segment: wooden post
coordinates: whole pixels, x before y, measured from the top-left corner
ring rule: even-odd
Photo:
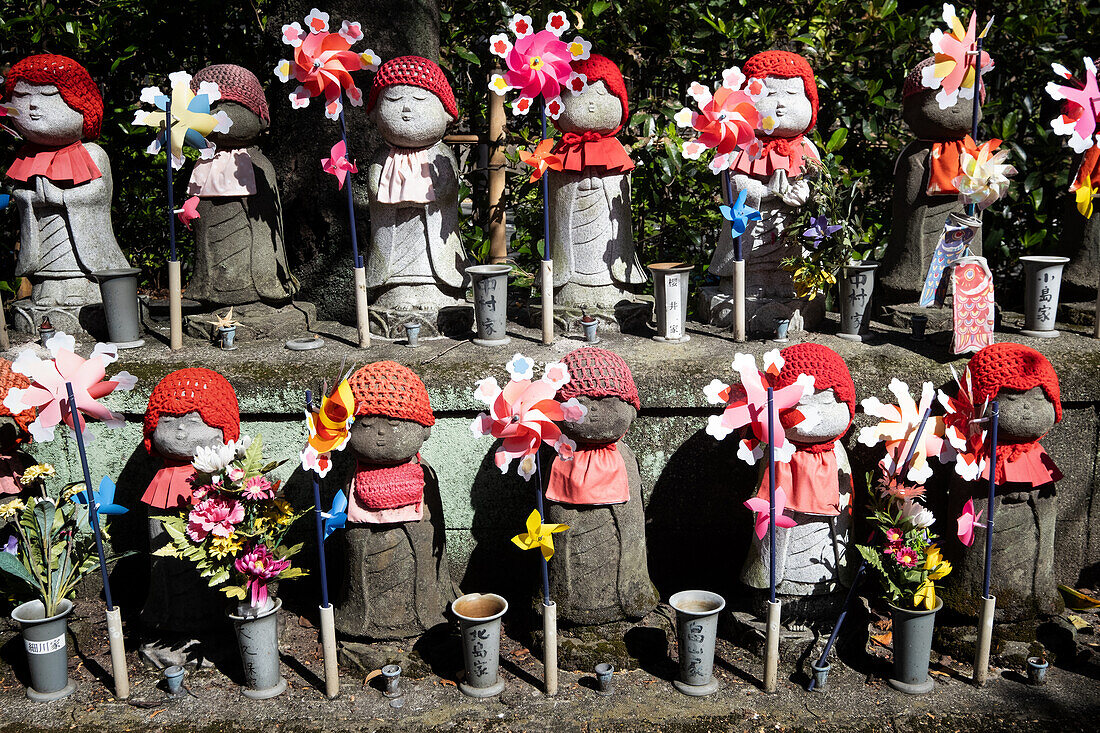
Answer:
[[[504,150],[505,111],[504,97],[489,90],[488,142],[490,149],[488,172],[488,227],[490,242],[490,264],[503,264],[507,258],[506,217],[502,202],[506,181],[506,156]]]

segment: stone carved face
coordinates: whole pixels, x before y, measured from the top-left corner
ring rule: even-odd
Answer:
[[[609,91],[605,83],[601,80],[589,84],[583,92],[575,93],[564,88],[561,97],[564,109],[557,121],[557,126],[564,132],[582,133],[588,131],[610,132],[620,126],[623,114],[622,104],[618,98]]]
[[[851,417],[847,403],[838,400],[832,387],[799,400],[799,405],[813,406],[819,415],[819,421],[810,427],[798,425],[785,429],[786,438],[796,443],[807,444],[823,443],[840,437],[847,430]]]
[[[213,132],[206,138],[216,144],[219,150],[244,147],[254,145],[267,125],[261,118],[244,105],[233,101],[218,101],[212,107],[212,112],[225,111],[232,121],[232,125],[228,133]]]
[[[801,77],[787,78],[768,76],[763,81],[768,93],[756,104],[762,119],[770,115],[776,119],[776,126],[769,135],[776,137],[792,138],[806,131],[810,124],[813,114],[812,105],[805,91],[804,83]]]
[[[917,138],[936,141],[955,140],[960,139],[972,130],[973,100],[960,100],[956,105],[945,110],[941,109],[935,98],[937,91],[929,89],[911,95],[903,101],[902,112],[905,123]],[[982,114],[979,109],[979,122]]]
[[[371,116],[383,138],[392,146],[403,148],[421,148],[433,145],[442,140],[447,127],[454,119],[445,109],[440,99],[431,92],[418,86],[408,85],[395,85],[384,89],[380,92]]]
[[[83,116],[81,112],[70,107],[64,100],[58,88],[53,85],[38,85],[21,80],[16,85],[11,96],[11,103],[17,111],[13,123],[16,128],[31,143],[53,146],[66,145],[80,141],[83,136]]]
[[[179,416],[163,414],[158,419],[152,438],[152,444],[157,453],[163,457],[176,460],[188,461],[193,458],[195,450],[201,446],[211,447],[223,445],[225,442],[223,430],[206,424],[197,410]]]
[[[1030,442],[1043,436],[1054,426],[1056,418],[1053,403],[1047,399],[1041,387],[1037,386],[1025,392],[1003,388],[999,390],[997,398],[999,408],[998,437],[1016,442]]]
[[[378,464],[395,464],[405,462],[413,458],[431,434],[431,428],[413,421],[383,416],[359,416],[354,422],[350,434],[349,445],[354,455],[364,462]]]
[[[15,450],[17,444],[16,442],[19,436],[19,429],[14,419],[9,416],[0,416],[0,452],[8,454]]]
[[[614,442],[626,434],[637,415],[637,410],[630,404],[614,396],[596,398],[582,395],[576,399],[587,408],[588,412],[583,422],[577,423],[566,421],[561,424],[562,431],[576,442],[601,444]]]

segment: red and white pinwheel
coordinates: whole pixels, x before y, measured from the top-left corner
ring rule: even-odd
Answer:
[[[759,155],[760,145],[752,145],[756,140],[756,130],[759,126],[766,132],[773,130],[777,120],[771,117],[762,119],[755,105],[767,92],[761,79],[747,79],[737,66],[724,71],[722,85],[712,94],[709,88],[697,81],[692,83],[687,91],[698,107],[698,112],[685,107],[673,117],[679,127],[690,128],[699,133],[697,137],[683,143],[684,158],[697,161],[707,149],[716,152],[708,167],[716,174],[728,169],[738,149],[745,150],[750,156]]]
[[[470,426],[475,435],[504,439],[494,456],[494,462],[506,474],[513,459],[520,458],[519,473],[528,481],[535,472],[537,451],[542,443],[552,446],[563,459],[570,460],[576,447],[575,442],[563,435],[554,421],[582,422],[588,410],[574,398],[561,402],[557,401],[556,394],[571,379],[567,367],[560,362],[548,363],[541,379],[532,382],[534,365],[533,361],[517,353],[506,366],[511,378],[502,391],[494,377],[477,381],[474,397],[490,407],[489,413],[479,413]]]
[[[556,120],[563,108],[559,100],[561,88],[568,85],[573,92],[584,91],[586,80],[584,75],[573,73],[571,61],[589,59],[592,44],[577,35],[569,43],[560,38],[571,26],[564,12],[551,12],[544,30],[534,32],[531,17],[518,14],[514,15],[508,26],[516,38],[514,44],[504,33],[490,36],[490,52],[505,61],[508,70],[502,75],[494,73],[488,87],[500,97],[513,90],[520,90],[520,95],[512,105],[513,114],[526,115],[539,95],[543,97],[548,115]]]
[[[767,392],[767,386],[773,386],[773,403],[775,415],[791,426],[802,424],[809,428],[819,420],[819,415],[811,408],[798,406],[800,399],[813,393],[815,379],[813,375],[800,374],[794,383],[780,387],[775,383],[785,362],[777,348],[764,354],[765,371],[759,371],[752,355],[740,353],[735,355],[732,366],[740,375],[742,384],[732,387],[715,378],[703,391],[712,404],[725,404],[723,413],[709,417],[706,432],[721,441],[736,429],[748,428],[746,436],[740,441],[737,453],[739,457],[751,466],[763,456],[763,446],[767,444],[769,422]],[[775,461],[788,463],[796,450],[794,444],[786,438],[783,426],[777,418],[773,433]]]
[[[992,17],[980,35],[976,35],[976,13],[970,16],[969,25],[965,30],[952,4],[944,3],[942,19],[951,27],[946,34],[939,29],[933,30],[930,39],[935,56],[935,63],[925,68],[922,73],[922,85],[931,89],[941,89],[936,98],[941,109],[947,109],[956,105],[959,99],[974,99],[976,85],[981,83],[975,71],[974,57],[970,54],[976,47],[977,37],[985,37],[993,22]],[[979,63],[981,76],[994,68],[994,62],[987,52],[982,50]]]
[[[341,191],[347,177],[348,173],[357,173],[358,169],[354,162],[350,161],[346,155],[346,144],[344,140],[341,140],[333,145],[330,151],[330,157],[323,158],[321,162],[324,172],[334,175],[338,181],[338,187]]]
[[[931,382],[923,383],[921,397],[919,404],[914,400],[906,383],[894,378],[888,387],[898,400],[898,405],[883,404],[875,397],[866,398],[861,403],[866,414],[882,419],[879,424],[861,428],[858,438],[859,442],[870,447],[885,441],[886,454],[880,463],[887,476],[895,476],[914,444],[914,438],[926,410],[931,406],[935,391]],[[913,451],[905,478],[917,484],[922,484],[932,476],[932,469],[928,461],[929,456],[934,456],[944,464],[953,454],[950,444],[944,440],[945,423],[942,417],[929,416]]]
[[[29,378],[32,384],[25,389],[11,388],[3,404],[13,414],[37,407],[37,417],[27,428],[36,442],[48,442],[54,439],[56,426],[61,423],[80,431],[85,442],[92,440],[92,435],[86,429],[85,416],[101,420],[110,427],[122,427],[125,418],[96,401],[117,390],[130,391],[136,383],[137,378],[124,371],[106,380],[106,367],[118,359],[117,348],[112,344],[97,343],[89,359],[85,359],[74,353],[75,337],[58,331],[45,345],[54,358],[42,361],[30,348],[20,353],[12,365],[12,370]],[[78,413],[79,425],[74,427],[65,383],[71,383]]]
[[[975,527],[987,527],[979,522],[984,510],[975,513],[974,508],[973,499],[968,499],[964,506],[962,513],[957,519],[957,535],[961,543],[968,547],[972,546],[974,538],[973,536]]]
[[[945,426],[944,436],[955,454],[955,472],[966,481],[977,481],[985,471],[987,450],[985,446],[987,432],[983,427],[987,404],[975,405],[971,380],[969,371],[965,371],[961,380],[952,366],[951,370],[957,386],[954,396],[950,396],[941,389],[938,393],[938,400],[945,410],[943,419]]]
[[[369,48],[361,54],[351,50],[351,46],[364,38],[360,23],[344,20],[338,32],[329,32],[329,14],[314,8],[305,19],[307,30],[296,22],[282,26],[282,41],[294,48],[293,60],[280,60],[275,69],[276,76],[286,84],[292,77],[300,84],[289,96],[293,108],[307,107],[311,98],[323,96],[325,103],[325,114],[329,119],[338,120],[342,107],[341,95],[346,94],[353,106],[363,105],[363,91],[356,86],[351,74],[361,70],[376,71],[379,65],[378,56]]]
[[[1100,87],[1097,80],[1097,70],[1092,58],[1084,57],[1085,74],[1085,83],[1079,84],[1064,65],[1052,63],[1053,71],[1071,84],[1067,86],[1048,81],[1046,91],[1053,99],[1067,101],[1067,109],[1049,123],[1056,134],[1069,137],[1069,145],[1079,155],[1094,146],[1100,145],[1100,136],[1096,135],[1100,116]]]
[[[762,498],[754,497],[744,502],[747,508],[756,513],[755,526],[755,532],[758,539],[763,540],[764,536],[768,533],[771,515],[769,500]],[[797,526],[797,522],[783,513],[785,509],[787,500],[786,492],[777,485],[775,493],[775,526],[785,528],[790,528]]]

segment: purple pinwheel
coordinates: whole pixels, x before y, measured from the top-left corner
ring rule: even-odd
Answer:
[[[826,216],[811,217],[811,226],[803,234],[803,236],[812,240],[812,248],[816,250],[820,247],[824,240],[830,238],[838,231],[842,229],[842,225],[830,225]]]
[[[720,206],[721,213],[726,220],[731,222],[731,228],[736,236],[743,235],[750,221],[760,221],[762,217],[761,212],[744,204],[749,190],[742,189],[732,207],[724,205]]]

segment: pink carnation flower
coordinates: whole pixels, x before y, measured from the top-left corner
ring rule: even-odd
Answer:
[[[254,608],[262,608],[268,600],[267,584],[290,566],[290,560],[277,560],[265,545],[259,544],[235,561],[235,569],[247,577],[246,585],[251,595],[250,605]]]
[[[261,500],[274,498],[274,492],[271,484],[267,479],[262,476],[254,476],[245,481],[243,489],[243,497],[250,500]]]
[[[216,497],[202,500],[189,512],[187,532],[190,539],[195,542],[202,542],[211,534],[223,537],[229,537],[233,532],[233,527],[244,519],[244,507],[240,502]]]

